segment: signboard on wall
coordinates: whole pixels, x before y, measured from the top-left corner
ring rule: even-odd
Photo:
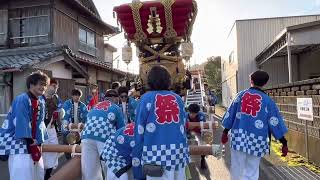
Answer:
[[[298,118],[301,119],[306,120],[313,121],[313,107],[312,98],[297,98],[297,108]]]

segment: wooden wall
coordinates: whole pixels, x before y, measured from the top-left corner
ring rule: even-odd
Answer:
[[[64,101],[71,98],[71,92],[75,87],[75,80],[55,78],[59,81],[59,88],[57,93],[62,100]]]
[[[103,30],[100,25],[94,23],[87,18],[83,16],[75,9],[71,7],[61,0],[55,0],[54,11],[54,30],[53,42],[57,44],[64,44],[69,46],[73,51],[73,52],[78,54],[85,58],[92,59],[104,60],[104,47],[103,34]],[[96,33],[96,40],[97,56],[95,57],[79,52],[79,26],[83,26],[92,31]]]
[[[50,0],[10,0],[9,3],[10,1],[9,5],[10,9],[15,8],[16,8],[33,7],[43,5],[50,5]]]

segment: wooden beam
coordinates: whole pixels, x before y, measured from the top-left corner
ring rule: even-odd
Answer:
[[[174,44],[167,44],[160,50],[159,54],[162,54]]]
[[[212,146],[202,146],[204,145],[200,146],[193,145],[189,146],[190,150],[190,155],[213,155],[212,148]]]
[[[152,60],[158,58],[156,57],[158,56],[154,55],[146,58],[141,58],[141,60],[144,64],[145,63]]]
[[[146,45],[144,45],[143,48],[153,54],[156,55],[158,54],[158,52],[154,50],[150,47]]]
[[[53,175],[50,179],[51,180],[66,180],[64,179],[72,180],[76,180],[80,178],[81,176],[81,157],[77,156],[76,156],[73,158],[66,164],[55,173]],[[212,146],[190,146],[190,154],[193,155],[213,155],[212,148]]]
[[[50,179],[51,180],[76,180],[80,178],[81,178],[81,157],[77,156],[76,156],[69,161],[55,173],[53,175]]]
[[[160,58],[165,59],[172,61],[178,62],[176,61],[178,61],[178,57],[176,56],[169,56],[162,54],[160,54]]]
[[[191,130],[196,128],[200,128],[201,127],[200,122],[188,122],[186,128],[187,126],[187,129]],[[214,122],[217,122],[215,121],[213,122],[204,122],[203,125],[204,123],[204,128],[207,129],[209,128],[209,123],[212,123],[212,127],[213,129],[217,129],[218,128],[218,124]],[[71,129],[78,129],[78,124],[75,123],[70,125],[71,127]],[[85,125],[81,123],[79,128],[81,129],[79,130],[82,130],[84,126]]]
[[[42,152],[52,152],[65,153],[63,152],[68,153],[81,153],[81,147],[80,145],[76,145],[75,150],[75,152],[72,151],[73,145],[57,145],[43,144],[42,147]]]
[[[50,145],[44,144],[46,145],[42,145],[42,152],[53,152],[64,153],[62,152],[69,153],[74,153],[72,150],[73,146],[74,145]],[[195,145],[191,145],[190,148],[190,155],[211,155],[213,154],[212,150],[212,146],[204,145],[197,146]],[[75,152],[76,153],[81,153],[81,147],[80,145],[76,145]]]

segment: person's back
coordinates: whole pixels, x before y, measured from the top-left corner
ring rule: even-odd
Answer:
[[[82,151],[81,160],[81,164],[82,180],[103,179],[102,172],[100,161],[100,156],[103,151],[104,145],[108,138],[114,135],[118,129],[124,126],[123,116],[120,109],[116,103],[118,102],[118,94],[116,90],[107,90],[104,101],[99,103],[90,110],[87,116],[87,121],[85,122],[85,126],[82,132],[81,140]],[[105,169],[105,165],[101,166]]]
[[[234,149],[245,152],[249,154],[261,157],[269,153],[269,132],[272,132],[276,139],[280,138],[286,133],[286,129],[283,123],[279,123],[279,116],[281,116],[275,108],[276,106],[272,99],[262,91],[257,88],[250,88],[239,93],[235,100],[234,99],[232,110],[236,112],[234,117],[229,113],[227,112],[224,118],[235,118],[234,122],[232,126],[232,142],[231,144]],[[223,124],[227,126],[231,125],[226,120]],[[260,150],[255,150],[257,146]],[[238,145],[242,143],[242,146]]]
[[[198,122],[202,121],[204,122],[206,121],[206,117],[204,113],[200,111],[200,106],[197,104],[190,104],[188,107],[188,113],[186,115],[187,121],[192,122]],[[192,130],[196,132],[199,133],[201,132],[200,128],[196,128]]]
[[[184,114],[183,116],[184,108],[183,110],[184,104],[181,98],[176,94],[170,91],[153,91],[147,93],[143,95],[140,101],[141,107],[146,107],[146,109],[142,108],[138,109],[147,112],[137,112],[137,114],[144,114],[145,119],[147,123],[144,136],[145,140],[145,145],[149,145],[151,146],[155,144],[155,142],[160,143],[163,145],[170,144],[174,144],[178,145],[185,140],[184,131]],[[142,130],[141,126],[137,123],[138,129],[140,126],[140,130]],[[176,129],[180,129],[180,131],[175,131]]]
[[[189,150],[187,142],[185,125],[186,121],[185,115],[184,104],[180,96],[168,90],[170,89],[171,79],[170,75],[164,67],[159,66],[155,66],[149,71],[148,78],[148,84],[151,90],[142,96],[136,110],[137,112],[135,122],[135,145],[133,149],[132,164],[133,166],[134,178],[139,179],[150,179],[156,178],[178,180],[185,179],[185,168],[189,162]]]
[[[200,110],[200,106],[197,104],[190,104],[188,107],[188,113],[186,115],[187,121],[190,122],[206,122],[206,115],[202,112]],[[200,136],[201,134],[201,128],[197,127],[198,128],[194,128],[192,131],[188,130],[188,134],[189,138],[191,136],[191,132],[195,132],[197,136]],[[207,167],[204,154],[203,156],[202,154],[201,159],[201,167],[202,169],[206,169]]]
[[[82,139],[92,139],[104,142],[112,135],[116,132],[116,129],[118,129],[124,126],[123,117],[120,108],[115,104],[110,101],[106,100],[105,101],[98,103],[93,109],[88,112],[87,116],[86,125],[82,133]]]
[[[288,132],[283,119],[276,105],[268,95],[264,93],[261,89],[268,81],[269,77],[267,73],[259,70],[251,74],[251,81],[252,87],[239,93],[232,103],[229,107],[223,118],[223,124],[224,130],[221,139],[222,144],[225,144],[228,140],[228,131],[231,130],[231,173],[232,179],[240,179],[245,178],[256,180],[259,178],[259,165],[261,157],[269,153],[270,148],[268,143],[272,140],[269,138],[271,134],[283,144],[282,151],[284,156],[286,156],[288,151],[287,142],[284,136]]]
[[[131,175],[132,159],[132,150],[135,145],[134,136],[134,123],[131,123],[117,130],[117,132],[106,141],[101,157],[106,163],[107,169],[107,178],[108,180],[125,179],[133,179],[129,176]]]

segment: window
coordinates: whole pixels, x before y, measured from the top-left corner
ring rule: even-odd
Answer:
[[[6,10],[0,10],[0,46],[5,45],[6,45],[7,37],[7,32],[8,26],[7,28],[8,20],[8,11]]]
[[[229,56],[229,64],[232,64],[234,61],[234,51],[232,51]]]
[[[91,31],[86,28],[82,27],[80,27],[79,30],[79,39],[80,43],[79,47],[79,51],[93,56],[96,56],[97,50],[96,46],[95,33]]]
[[[48,35],[50,31],[49,10],[48,6],[37,6],[39,7],[26,8],[22,8],[9,10],[9,17],[10,39],[10,44],[14,46],[26,46],[31,45],[48,43]]]

